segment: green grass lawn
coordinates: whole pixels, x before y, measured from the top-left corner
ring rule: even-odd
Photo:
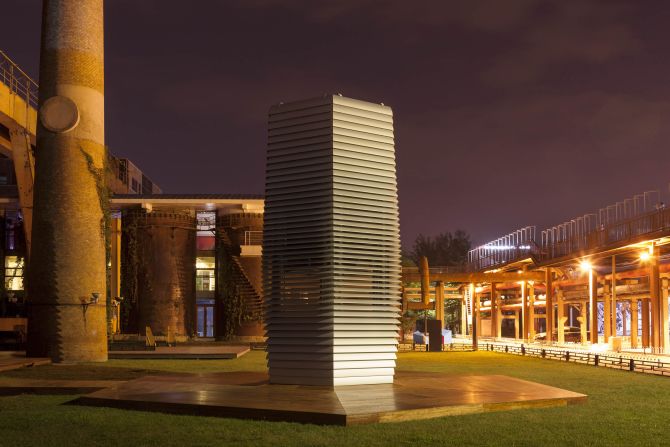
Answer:
[[[127,447],[144,446],[247,446],[278,445],[287,446],[336,445],[349,446],[390,445],[394,446],[459,445],[533,446],[552,445],[670,445],[670,378],[659,377],[531,358],[486,352],[418,353],[399,354],[399,369],[441,372],[447,374],[504,374],[568,389],[590,395],[587,404],[558,408],[524,410],[452,417],[413,422],[345,427],[325,427],[286,423],[261,422],[161,414],[63,405],[74,396],[26,396],[0,397],[0,446],[86,446],[119,445]],[[102,366],[43,366],[5,373],[0,376],[43,378],[56,375],[60,378],[124,379],[150,373],[196,372],[248,370],[264,370],[264,352],[254,351],[236,360],[177,361],[173,360],[113,360]]]

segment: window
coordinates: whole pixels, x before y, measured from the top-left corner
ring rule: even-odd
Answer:
[[[216,217],[215,212],[203,211],[197,211],[197,250],[215,250],[215,239]]]
[[[196,257],[196,291],[215,291],[215,257]]]
[[[23,280],[23,276],[24,258],[17,256],[5,256],[5,289],[15,291],[22,290],[24,289]]]
[[[134,178],[132,178],[131,184],[131,188],[134,192],[138,192],[139,185],[138,181]]]

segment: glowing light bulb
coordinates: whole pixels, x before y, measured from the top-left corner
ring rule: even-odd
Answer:
[[[580,267],[582,271],[587,272],[591,270],[592,268],[592,264],[588,261],[587,260],[583,260],[580,264]]]

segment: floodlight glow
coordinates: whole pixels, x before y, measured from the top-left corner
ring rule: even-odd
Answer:
[[[592,265],[589,261],[585,260],[580,263],[580,267],[582,271],[587,272],[591,270],[592,269]]]
[[[644,251],[642,252],[641,252],[639,257],[642,262],[645,262],[649,260],[651,256],[649,252],[645,251]]]

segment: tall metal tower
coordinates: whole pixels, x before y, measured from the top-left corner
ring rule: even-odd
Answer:
[[[359,384],[392,383],[396,359],[400,297],[400,248],[395,155],[392,111],[389,107],[334,95],[273,106],[270,110],[266,176],[266,194],[263,251],[264,286],[270,381],[276,383],[337,386]]]

